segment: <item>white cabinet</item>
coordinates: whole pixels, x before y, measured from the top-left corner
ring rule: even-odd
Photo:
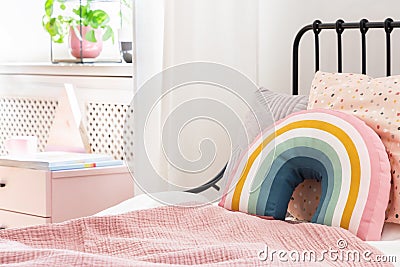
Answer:
[[[130,198],[133,197],[133,180],[127,168],[123,166],[98,168],[91,168],[79,170],[59,171],[54,172],[21,168],[9,167],[0,166],[0,217],[0,228],[12,228],[54,222],[61,222],[70,219],[92,215]]]
[[[133,64],[53,64],[45,63],[43,64],[0,64],[0,155],[5,153],[3,142],[9,137],[15,135],[37,135],[39,142],[39,151],[44,149],[58,104],[58,100],[64,91],[65,84],[72,85],[75,89],[79,106],[83,116],[83,122],[88,133],[93,152],[112,154],[115,158],[122,159],[122,132],[125,112],[133,97]],[[104,168],[59,172],[47,172],[20,168],[0,167],[0,227],[15,227],[52,222],[58,222],[77,217],[91,215],[133,196],[133,180],[125,167]],[[105,118],[109,118],[113,123],[97,124]],[[120,120],[113,120],[117,115]]]

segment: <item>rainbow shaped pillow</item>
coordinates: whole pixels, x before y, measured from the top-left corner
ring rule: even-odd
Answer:
[[[296,113],[276,123],[274,128],[265,130],[249,147],[227,174],[228,182],[224,195],[219,205],[233,211],[241,211],[251,214],[284,220],[286,215],[288,204],[296,187],[307,179],[313,179],[321,182],[321,195],[317,209],[312,217],[312,222],[327,225],[341,227],[348,230],[364,240],[380,240],[381,233],[385,217],[385,210],[388,204],[391,177],[389,160],[384,147],[378,135],[362,121],[351,115],[335,111],[318,109]]]

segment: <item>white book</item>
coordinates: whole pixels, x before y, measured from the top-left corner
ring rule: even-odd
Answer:
[[[101,167],[121,166],[125,163],[121,160],[112,160],[110,161],[101,161],[86,163],[80,163],[66,164],[58,166],[55,166],[49,167],[49,170],[52,171],[73,170],[76,169],[83,169]]]
[[[16,167],[36,169],[49,170],[58,169],[61,167],[76,164],[94,164],[105,161],[110,162],[115,159],[110,155],[102,154],[78,153],[68,152],[53,152],[42,152],[36,153],[32,155],[22,156],[4,156],[0,157],[0,165],[3,166]]]

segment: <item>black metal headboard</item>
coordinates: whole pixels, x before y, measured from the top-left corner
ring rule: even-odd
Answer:
[[[367,64],[367,55],[366,57],[367,45],[366,36],[369,29],[374,28],[380,28],[385,30],[386,34],[386,75],[391,76],[391,34],[394,28],[400,28],[400,21],[394,21],[389,18],[382,22],[370,22],[364,18],[359,22],[345,22],[339,19],[334,23],[322,23],[321,21],[317,20],[313,23],[302,28],[298,33],[295,38],[293,46],[293,63],[292,91],[293,95],[298,95],[299,73],[299,46],[302,36],[307,32],[312,30],[314,34],[315,48],[315,71],[319,71],[319,35],[322,30],[336,30],[337,36],[337,69],[340,74],[342,71],[342,35],[345,29],[359,29],[361,36],[361,53],[362,63],[361,61],[362,74],[366,74]]]

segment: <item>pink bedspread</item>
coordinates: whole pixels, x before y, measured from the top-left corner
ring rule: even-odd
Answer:
[[[336,260],[336,256],[323,255],[323,251],[331,249],[337,252],[338,257],[346,251],[371,252],[370,258],[374,260],[381,253],[345,230],[313,224],[297,224],[266,220],[236,212],[231,212],[219,207],[208,206],[199,208],[188,208],[166,207],[132,212],[122,215],[114,216],[82,218],[58,224],[0,231],[0,264],[10,264],[6,266],[174,266],[178,265],[247,266],[259,265],[266,266],[392,266],[388,264],[367,263],[362,259],[358,262],[348,261],[351,257]],[[312,258],[307,256],[312,250],[317,257]],[[300,254],[307,255],[302,258],[297,256]]]

